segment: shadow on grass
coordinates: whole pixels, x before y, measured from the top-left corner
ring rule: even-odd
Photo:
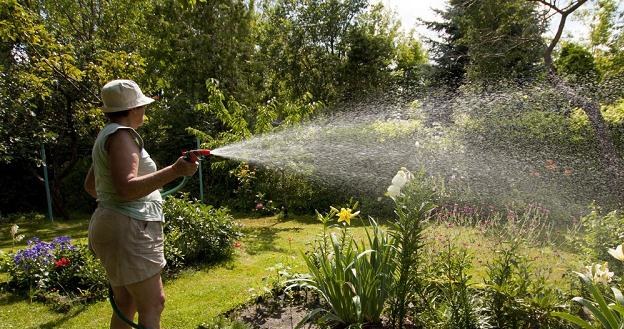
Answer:
[[[82,304],[78,304],[73,306],[67,311],[62,313],[58,312],[54,313],[58,316],[56,318],[45,323],[40,324],[38,327],[43,329],[52,328],[62,328],[64,323],[83,312],[88,308],[88,305]],[[7,309],[12,308],[13,304],[23,302],[30,303],[27,297],[15,294],[3,292],[0,295],[0,307]],[[32,303],[38,303],[37,301]]]
[[[278,228],[273,225],[269,227],[247,228],[243,229],[245,236],[243,240],[245,247],[245,251],[250,255],[255,255],[264,252],[269,252],[288,253],[289,250],[280,246],[276,243],[276,240],[280,239],[279,234],[284,232],[293,234],[302,231],[302,229],[294,227],[286,228]]]
[[[87,309],[87,306],[83,305],[79,306],[75,306],[69,311],[65,313],[59,318],[47,322],[40,325],[39,328],[43,329],[56,328],[62,328],[64,323],[69,320],[78,315]]]

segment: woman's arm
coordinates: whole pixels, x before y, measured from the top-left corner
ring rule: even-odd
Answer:
[[[125,130],[120,130],[108,137],[107,143],[109,167],[111,171],[113,185],[121,201],[131,201],[145,196],[160,188],[166,184],[182,176],[192,176],[197,169],[197,163],[186,161],[181,157],[173,164],[157,171],[143,176],[138,176],[138,171],[140,155],[141,151],[129,132]]]
[[[95,179],[93,170],[93,166],[91,166],[85,178],[84,184],[84,188],[86,192],[94,198],[97,198],[97,193],[95,187]]]

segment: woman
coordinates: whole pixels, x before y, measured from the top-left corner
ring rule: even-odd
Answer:
[[[179,177],[194,175],[198,163],[186,161],[181,156],[174,164],[159,170],[143,147],[143,141],[135,129],[142,125],[146,106],[154,101],[143,94],[137,84],[130,80],[113,80],[102,88],[103,111],[110,121],[99,133],[92,150],[93,163],[85,180],[85,190],[97,199],[98,206],[91,218],[88,237],[89,246],[104,265],[118,307],[129,320],[138,312],[140,325],[150,329],[159,329],[165,299],[160,273],[165,264],[163,245],[163,225],[162,199],[158,189]],[[123,321],[113,314],[110,328],[130,328]]]

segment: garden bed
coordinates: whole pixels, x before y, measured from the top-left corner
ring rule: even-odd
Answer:
[[[246,323],[253,328],[262,329],[288,329],[295,328],[300,321],[303,320],[310,311],[319,306],[318,299],[309,294],[297,293],[289,295],[282,292],[271,295],[258,297],[253,303],[248,303],[227,312],[226,316],[232,319]],[[307,324],[301,328],[315,329],[320,327],[312,324]]]

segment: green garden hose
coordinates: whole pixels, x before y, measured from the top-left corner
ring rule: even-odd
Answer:
[[[120,319],[124,322],[129,325],[133,328],[140,329],[148,329],[140,324],[135,323],[132,321],[126,318],[125,316],[117,306],[114,297],[112,287],[109,283],[108,287],[109,291],[109,300],[114,312],[117,316]]]
[[[161,196],[164,197],[165,197],[173,193],[174,193],[184,186],[188,181],[188,178],[190,177],[184,176],[181,182],[176,186],[169,190],[162,192],[161,191]]]

